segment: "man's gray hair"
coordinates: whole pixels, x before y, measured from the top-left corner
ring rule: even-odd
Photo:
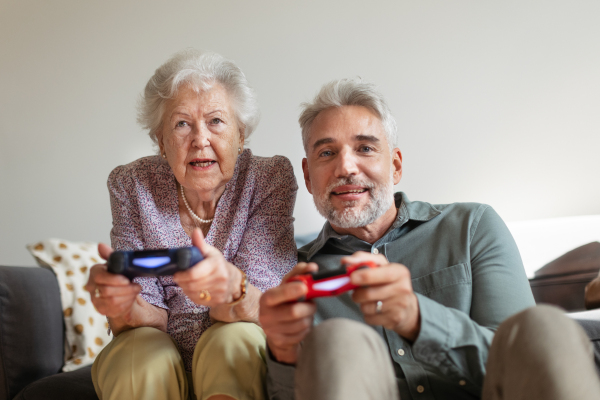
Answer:
[[[222,84],[232,100],[232,108],[239,124],[245,128],[244,135],[245,142],[258,124],[260,117],[258,105],[254,91],[249,85],[244,74],[236,64],[215,53],[205,53],[192,49],[188,49],[177,53],[158,68],[148,82],[138,104],[138,122],[143,128],[148,129],[150,138],[158,145],[157,134],[161,128],[165,105],[166,101],[177,96],[179,88],[188,84],[198,92],[209,90],[215,83]]]
[[[302,112],[299,118],[299,123],[302,130],[302,139],[305,152],[308,153],[308,137],[312,124],[319,113],[331,107],[354,106],[362,106],[367,108],[376,114],[380,119],[386,134],[391,151],[395,148],[397,139],[397,129],[396,122],[391,113],[386,101],[373,84],[365,81],[360,78],[346,78],[332,81],[324,85],[314,99],[312,103],[302,103]]]

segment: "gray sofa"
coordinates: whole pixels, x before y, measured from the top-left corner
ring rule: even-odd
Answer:
[[[58,283],[53,272],[48,269],[37,267],[12,267],[0,266],[0,400],[35,400],[39,399],[54,400],[78,400],[97,399],[91,379],[91,367],[85,367],[72,372],[62,373],[64,346],[65,341],[62,308]]]
[[[0,266],[0,400],[36,400],[40,399],[53,400],[93,400],[97,399],[91,379],[90,367],[85,367],[73,372],[62,372],[64,343],[64,330],[59,288],[54,274],[49,270],[38,267],[12,267]],[[596,357],[596,366],[600,374],[600,311],[595,310],[585,312],[569,314],[584,327],[594,345]]]

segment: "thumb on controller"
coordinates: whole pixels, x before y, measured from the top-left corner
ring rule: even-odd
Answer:
[[[211,246],[205,242],[204,236],[200,228],[195,228],[192,233],[191,240],[192,238],[192,244],[198,248],[205,259],[212,251],[212,246]]]

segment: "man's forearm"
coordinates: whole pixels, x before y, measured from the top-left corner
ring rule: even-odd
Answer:
[[[166,310],[155,306],[147,302],[140,296],[138,296],[130,311],[122,316],[114,318],[108,318],[110,327],[114,336],[118,336],[121,333],[128,330],[140,327],[152,327],[160,330],[166,333],[168,314]]]

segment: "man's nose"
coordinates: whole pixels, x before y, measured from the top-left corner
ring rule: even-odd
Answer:
[[[356,157],[353,152],[346,150],[342,150],[339,154],[335,171],[336,177],[343,177],[355,175],[359,172]]]

